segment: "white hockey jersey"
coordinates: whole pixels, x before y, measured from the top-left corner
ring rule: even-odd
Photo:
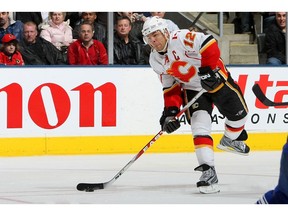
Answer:
[[[202,89],[200,82],[200,79],[198,75],[198,68],[202,66],[210,66],[213,69],[215,69],[219,62],[220,58],[220,52],[215,39],[210,35],[206,35],[202,33],[198,32],[191,32],[185,29],[171,32],[170,37],[168,42],[167,51],[165,54],[160,54],[156,51],[152,50],[149,61],[151,66],[155,72],[159,75],[161,81],[164,89],[166,88],[170,88],[176,81],[181,84],[182,88],[187,89],[199,91]],[[210,48],[205,56],[202,55],[208,47],[213,44],[216,44]],[[203,58],[205,58],[204,61],[204,65],[203,64]]]

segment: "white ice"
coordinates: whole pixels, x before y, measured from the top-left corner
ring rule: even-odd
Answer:
[[[200,194],[195,185],[201,174],[193,169],[198,165],[195,153],[172,153],[158,154],[152,153],[148,150],[121,176],[108,188],[91,192],[81,192],[76,190],[76,185],[80,182],[95,182],[99,183],[108,181],[133,158],[134,154],[113,155],[52,156],[10,157],[0,157],[0,204],[51,204],[254,204],[267,190],[275,188],[278,180],[281,151],[252,151],[248,157],[224,152],[215,152],[215,164],[221,192],[216,194]]]

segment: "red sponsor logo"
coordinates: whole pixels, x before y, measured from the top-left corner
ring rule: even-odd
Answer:
[[[46,129],[53,129],[59,127],[66,121],[69,116],[71,108],[71,101],[67,92],[64,88],[57,84],[53,83],[44,83],[35,88],[31,94],[28,101],[28,112],[31,119],[37,126]],[[110,82],[108,82],[96,88],[90,83],[86,82],[68,91],[78,92],[79,106],[79,127],[94,127],[95,115],[94,111],[96,106],[94,96],[96,92],[101,92],[102,98],[102,127],[116,127],[116,88],[114,84]],[[5,92],[7,96],[7,128],[23,128],[23,89],[19,83],[12,83],[0,89],[0,93]],[[43,98],[41,91],[44,87],[49,89],[50,91],[57,117],[57,123],[52,125],[48,121],[49,116],[47,114]]]
[[[254,83],[258,83],[265,94],[273,89],[274,92],[276,87],[286,87],[287,90],[279,90],[275,92],[274,98],[272,98],[270,99],[276,102],[284,102],[283,99],[286,96],[288,96],[288,81],[283,81],[279,80],[275,81],[269,79],[270,74],[263,74],[259,76],[259,80]],[[248,78],[248,75],[239,75],[238,81],[238,85],[239,85],[243,93],[244,95]],[[255,103],[255,107],[261,109],[268,109],[268,107],[263,104],[256,98]],[[275,106],[275,108],[280,109],[287,109],[288,106]]]

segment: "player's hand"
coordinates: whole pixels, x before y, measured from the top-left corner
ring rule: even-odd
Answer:
[[[162,130],[168,133],[168,134],[173,132],[177,130],[180,126],[180,124],[179,120],[174,118],[175,117],[170,116],[172,117],[166,117],[166,118],[162,127]]]
[[[169,107],[167,108],[165,107],[161,117],[160,120],[160,124],[163,132],[164,131],[168,133],[171,133],[175,131],[180,127],[180,123],[178,119],[175,119],[175,117],[179,111],[180,110],[176,107]]]
[[[220,89],[223,85],[223,83],[220,77],[220,76],[217,71],[220,69],[214,71],[208,66],[204,66],[206,67],[200,67],[199,70],[198,74],[201,80],[201,84],[202,88],[208,91],[209,92],[214,92]]]

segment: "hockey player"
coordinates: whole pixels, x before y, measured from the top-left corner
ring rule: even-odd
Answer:
[[[211,136],[212,119],[211,118],[213,104],[217,106],[218,110],[226,117],[225,124],[225,131],[218,148],[243,155],[247,155],[250,149],[244,142],[248,137],[244,127],[247,117],[248,109],[239,87],[233,80],[221,59],[219,48],[215,39],[210,35],[205,35],[199,32],[191,32],[187,29],[174,31],[169,33],[166,23],[163,19],[156,16],[146,20],[144,24],[142,32],[144,41],[152,47],[149,62],[154,71],[158,74],[163,87],[164,103],[164,110],[160,120],[162,130],[168,133],[172,133],[180,127],[180,122],[173,117],[179,112],[180,105],[190,100],[203,88],[207,91],[190,108],[186,114],[190,120],[195,149],[199,165],[195,170],[203,172],[197,185],[201,193],[215,193],[220,191],[218,185],[218,180],[214,165],[214,161],[213,140]]]
[[[286,143],[283,147],[280,163],[280,173],[278,183],[274,190],[271,190],[265,193],[257,202],[257,204],[288,204],[288,136],[287,139]]]

